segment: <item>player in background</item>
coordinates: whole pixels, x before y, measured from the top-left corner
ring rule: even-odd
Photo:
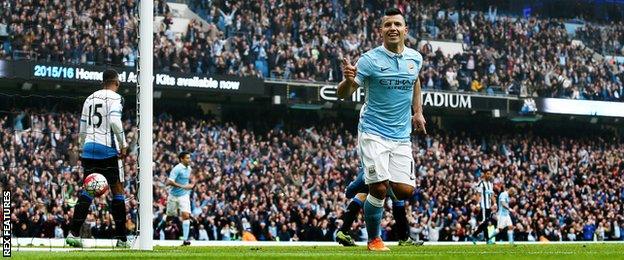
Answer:
[[[179,162],[171,171],[166,183],[170,187],[166,210],[167,220],[166,222],[171,218],[178,215],[178,209],[180,212],[180,216],[182,220],[183,239],[184,239],[183,245],[190,245],[189,234],[191,221],[190,220],[191,214],[190,193],[194,186],[194,185],[191,181],[191,165],[190,167],[191,160],[189,152],[181,152],[178,156]]]
[[[351,65],[348,58],[343,58],[343,81],[339,84],[337,92],[339,98],[349,98],[358,87],[363,87],[366,93],[366,100],[361,110],[358,128],[358,148],[365,174],[365,182],[369,187],[369,193],[364,204],[365,220],[369,239],[368,249],[374,251],[388,251],[380,237],[380,224],[384,209],[384,200],[390,190],[398,200],[403,200],[412,195],[415,185],[415,178],[411,139],[412,123],[420,131],[426,134],[424,117],[422,113],[421,92],[418,76],[422,63],[422,56],[416,50],[406,47],[404,43],[407,29],[402,12],[396,8],[389,8],[382,19],[380,31],[383,38],[383,45],[364,53],[359,59],[356,66]]]
[[[357,178],[348,185],[345,192],[347,198],[352,199],[347,208],[347,210],[342,217],[343,223],[336,235],[336,241],[344,246],[356,246],[356,245],[353,239],[349,234],[351,227],[357,216],[368,193],[368,188],[364,182],[364,172],[362,168],[360,168]],[[404,201],[393,199],[393,204],[392,211],[395,222],[393,229],[396,232],[399,246],[420,246],[425,243],[422,241],[414,241],[409,235],[409,224],[407,220],[407,215]]]
[[[513,239],[514,227],[511,218],[511,216],[514,212],[510,205],[510,198],[516,195],[516,189],[512,187],[505,191],[499,194],[498,199],[498,207],[497,222],[498,220],[497,228],[489,238],[488,236],[488,240],[495,237],[502,229],[507,228],[508,242],[513,245],[514,241]]]
[[[477,228],[470,238],[475,245],[478,237],[477,236],[482,232],[484,232],[484,236],[489,244],[488,235],[488,226],[495,221],[492,217],[492,206],[496,203],[493,195],[494,191],[493,192],[492,176],[491,172],[487,172],[483,174],[481,180],[474,186],[474,190],[480,195],[478,199],[481,211],[481,213],[478,217],[479,224]]]
[[[366,198],[367,193],[359,192],[356,194],[351,194],[351,197],[347,196],[351,200],[347,207],[347,209],[342,217],[343,222],[336,234],[336,241],[340,244],[344,246],[356,246],[355,242],[349,233],[350,233],[352,224],[356,219],[363,204]]]
[[[111,208],[116,230],[114,236],[117,240],[116,247],[130,247],[127,239],[125,198],[123,185],[124,177],[123,167],[121,160],[127,155],[128,147],[123,129],[122,120],[123,99],[117,92],[120,87],[120,82],[116,71],[110,69],[103,72],[103,89],[96,91],[84,101],[80,122],[79,146],[82,148],[81,161],[85,176],[94,173],[100,173],[106,178],[113,196]],[[88,213],[93,197],[83,189],[79,194],[79,198],[75,207],[69,233],[66,239],[67,244],[74,247],[82,247],[82,242],[79,238],[79,231]]]

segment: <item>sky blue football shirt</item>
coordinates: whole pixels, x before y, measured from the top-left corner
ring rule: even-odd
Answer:
[[[170,179],[178,184],[185,185],[189,184],[189,182],[191,171],[191,167],[186,167],[181,162],[172,169],[170,173],[169,178]],[[190,194],[190,190],[184,189],[178,187],[172,186],[171,191],[170,189],[170,194],[177,197],[185,195]]]
[[[376,135],[396,141],[409,141],[412,129],[411,118],[411,110],[413,95],[413,88],[422,65],[422,56],[416,50],[406,47],[401,54],[392,53],[382,45],[363,54],[357,62],[357,74],[354,81],[365,90],[365,102],[360,112],[360,119],[358,131]]]
[[[504,201],[509,207],[509,203],[510,199],[507,191],[500,193],[498,200],[498,212],[499,216],[509,216],[509,210],[503,207],[502,204]]]

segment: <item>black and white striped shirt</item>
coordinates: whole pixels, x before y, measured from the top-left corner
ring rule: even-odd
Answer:
[[[491,182],[482,180],[475,186],[475,190],[480,193],[480,205],[483,210],[492,208],[491,207],[491,197],[493,194],[493,185]]]

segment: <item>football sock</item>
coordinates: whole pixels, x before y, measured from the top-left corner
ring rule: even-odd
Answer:
[[[182,221],[183,236],[184,240],[188,240],[189,238],[190,220],[188,219]]]
[[[514,241],[513,234],[514,234],[513,230],[508,230],[507,233],[508,237],[508,241],[511,243],[515,242]]]
[[[473,238],[475,238],[482,232],[484,232],[484,237],[486,241],[489,238],[488,233],[487,226],[489,221],[485,220],[487,221],[482,222],[477,228],[473,234]]]
[[[81,227],[84,222],[87,215],[89,211],[89,208],[93,199],[93,198],[89,193],[84,190],[82,190],[79,197],[76,205],[74,211],[73,217],[71,222],[70,231],[75,237],[80,237],[80,231]]]
[[[393,201],[393,206],[392,210],[393,216],[395,220],[395,224],[393,228],[396,232],[397,238],[399,240],[406,240],[408,237],[408,230],[409,230],[405,207],[405,203],[403,200]]]
[[[486,241],[487,243],[487,239],[489,238],[489,231],[487,227],[489,223],[489,221],[487,221],[483,224],[483,228],[484,238]]]
[[[361,201],[356,197],[355,196],[349,204],[345,213],[343,217],[343,223],[340,229],[340,231],[347,232],[349,231],[359,212],[362,207],[362,201]]]
[[[171,220],[173,218],[170,216],[165,216],[167,215],[163,216],[157,227],[157,229],[162,230],[166,227],[167,222]]]
[[[498,235],[499,231],[498,229],[495,229],[492,233],[488,238],[488,240],[489,240],[496,237]]]
[[[364,205],[364,209],[366,225],[368,236],[369,241],[375,238],[380,236],[380,225],[383,212],[384,209],[383,206],[384,199],[378,199],[373,196],[369,194]]]
[[[116,228],[116,238],[122,241],[127,241],[127,235],[125,223],[126,221],[126,213],[125,196],[121,194],[113,195],[112,208],[112,213],[114,220]]]

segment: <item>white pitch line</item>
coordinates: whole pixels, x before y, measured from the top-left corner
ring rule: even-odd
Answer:
[[[277,247],[308,246],[331,247],[336,247],[341,246],[335,242],[303,242],[297,241],[293,242],[265,241],[191,241],[191,246],[198,247],[224,246],[229,247],[249,246],[262,247],[266,246]],[[66,248],[64,239],[30,238],[13,238],[11,242],[14,251],[24,248],[32,248],[33,246],[43,248]],[[532,245],[537,246],[544,245],[567,244],[585,245],[600,244],[620,244],[624,246],[624,241],[587,241],[557,242],[515,242],[516,245]],[[108,239],[83,239],[84,248],[114,248],[116,240]],[[456,246],[460,247],[467,246],[472,246],[472,242],[425,242],[423,246]],[[153,240],[153,245],[158,246],[173,247],[182,245],[182,241],[176,240]],[[398,242],[387,242],[386,245],[392,246],[396,246]],[[508,242],[497,242],[497,245],[508,245]],[[357,242],[356,245],[365,246],[366,242]],[[486,242],[478,242],[477,245],[484,245]]]
[[[121,249],[114,250],[105,248],[62,248],[54,247],[50,248],[40,247],[20,247],[19,249],[15,248],[13,248],[13,253],[18,252],[60,252],[81,251],[116,251]]]

